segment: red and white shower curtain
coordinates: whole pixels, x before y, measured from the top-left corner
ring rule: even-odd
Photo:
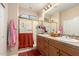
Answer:
[[[33,47],[34,42],[33,37],[33,33],[19,33],[19,48],[22,48]]]

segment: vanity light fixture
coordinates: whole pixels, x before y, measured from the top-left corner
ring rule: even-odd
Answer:
[[[49,8],[53,5],[50,4],[49,3],[47,7]]]
[[[54,8],[58,6],[59,4],[60,3],[55,3],[51,4],[49,3],[42,9],[45,11],[46,11],[51,8],[53,7]]]
[[[49,8],[50,8],[50,5],[46,6]]]
[[[48,3],[43,9],[45,10],[43,11],[46,11],[52,7],[52,4]]]
[[[49,8],[45,7],[46,10]]]

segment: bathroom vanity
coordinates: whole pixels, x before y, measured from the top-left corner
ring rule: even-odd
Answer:
[[[59,37],[51,37],[50,35],[44,34],[38,34],[37,37],[37,47],[40,52],[43,56],[79,56],[79,40],[73,39],[70,40]]]

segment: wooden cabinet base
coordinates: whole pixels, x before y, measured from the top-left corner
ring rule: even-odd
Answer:
[[[42,55],[47,56],[79,56],[79,48],[77,47],[75,47],[71,45],[61,42],[57,41],[54,39],[50,39],[45,37],[39,36],[37,36],[37,45],[38,49]]]

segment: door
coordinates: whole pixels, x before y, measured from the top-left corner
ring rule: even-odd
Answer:
[[[7,30],[6,32],[7,28],[7,18],[5,16],[5,9],[7,8],[3,8],[1,4],[0,5],[0,55],[6,55],[7,45]],[[6,14],[6,16],[7,16],[7,15]]]

